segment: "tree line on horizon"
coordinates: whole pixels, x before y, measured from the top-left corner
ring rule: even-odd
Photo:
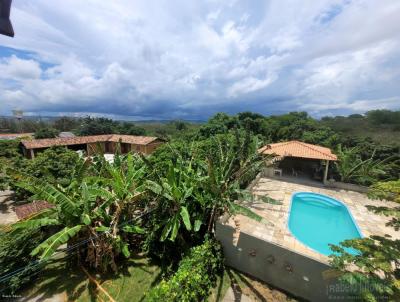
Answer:
[[[172,120],[169,122],[157,122],[155,121],[147,123],[124,121],[118,121],[103,117],[72,117],[64,116],[49,120],[35,119],[31,118],[18,121],[10,117],[0,117],[0,133],[28,133],[37,132],[36,138],[48,138],[55,137],[61,132],[69,131],[73,132],[77,135],[87,135],[108,134],[112,133],[136,135],[155,135],[166,138],[179,134],[183,130],[198,128],[207,123],[192,123],[188,121],[180,120]],[[337,132],[357,134],[368,136],[368,132],[386,131],[393,132],[400,131],[400,110],[396,111],[383,109],[367,111],[365,114],[351,114],[347,116],[325,116],[320,119],[313,118],[305,112],[291,112],[286,114],[265,116],[261,114],[250,112],[242,112],[235,115],[229,115],[222,112],[216,114],[208,120],[212,121],[219,119],[230,120],[230,124],[233,126],[247,119],[249,129],[259,134],[269,132],[264,128],[273,128],[279,126],[285,127],[289,123],[297,116],[321,125],[326,126]]]

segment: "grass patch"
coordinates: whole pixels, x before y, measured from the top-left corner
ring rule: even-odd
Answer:
[[[79,301],[83,302],[90,301],[107,301],[109,300],[105,294],[97,289],[93,282],[89,281],[85,273],[78,266],[69,267],[65,260],[62,259],[49,264],[38,278],[34,286],[21,295],[24,297],[38,297],[49,298],[61,293],[69,301]],[[104,289],[118,302],[129,301],[145,301],[144,297],[148,290],[159,282],[161,278],[161,269],[156,265],[151,263],[149,259],[144,257],[139,257],[127,260],[120,266],[117,274],[107,274],[101,275],[89,272]]]
[[[228,274],[226,269],[224,269],[224,271],[222,275],[218,277],[217,282],[217,286],[211,290],[210,297],[209,295],[208,302],[217,302],[222,301],[228,289],[231,285],[231,281]]]
[[[37,279],[33,287],[26,290],[22,293],[16,293],[27,300],[36,297],[40,297],[40,300],[53,297],[57,295],[62,295],[61,300],[82,302],[93,301],[109,301],[106,295],[97,289],[93,282],[90,282],[85,274],[80,268],[75,266],[69,268],[64,258],[51,262]],[[109,274],[101,275],[91,272],[92,277],[94,277],[116,302],[125,302],[146,301],[145,296],[149,289],[157,285],[161,280],[161,269],[145,257],[137,257],[124,262],[120,267],[118,274]],[[279,302],[294,301],[299,301],[282,292],[231,268],[226,268],[221,276],[218,277],[217,284],[211,291],[208,302],[219,302],[223,300],[229,287],[234,286],[245,295],[259,301],[275,301]]]
[[[268,301],[281,302],[292,302],[301,301],[267,284],[231,268],[226,267],[223,276],[218,277],[217,286],[212,291],[208,299],[208,302],[221,302],[225,296],[229,287],[235,287],[238,292],[249,297],[254,301],[259,301],[264,302]]]

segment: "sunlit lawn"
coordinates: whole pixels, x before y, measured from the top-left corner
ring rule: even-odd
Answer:
[[[44,269],[42,274],[38,276],[36,282],[33,287],[25,291],[22,295],[27,301],[29,298],[40,297],[39,301],[60,295],[59,301],[79,301],[83,302],[92,301],[110,301],[110,299],[90,281],[82,269],[76,266],[69,268],[64,260],[61,259],[50,264]],[[106,274],[101,276],[92,272],[91,275],[105,290],[115,301],[124,302],[146,301],[145,296],[149,289],[157,285],[160,281],[162,276],[161,269],[155,264],[145,257],[138,257],[125,262],[119,266],[119,270],[117,274]],[[216,287],[212,289],[211,293],[208,299],[209,302],[215,302],[222,301],[228,289],[232,284],[236,284],[237,289],[256,300],[265,301],[264,296],[271,298],[275,301],[294,301],[281,292],[271,288],[236,271],[229,268],[225,270],[223,275],[218,277]]]

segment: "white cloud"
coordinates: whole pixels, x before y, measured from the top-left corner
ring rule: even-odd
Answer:
[[[343,109],[356,107],[352,106],[345,106],[344,104],[352,104],[353,95],[371,93],[381,90],[382,87],[388,87],[388,83],[395,83],[399,77],[400,71],[397,66],[384,65],[389,60],[395,60],[398,53],[398,43],[390,42],[382,42],[371,47],[352,52],[341,53],[337,55],[324,57],[316,59],[305,65],[303,69],[298,71],[299,85],[299,95],[304,99],[312,101],[312,103],[322,103],[317,108],[332,108],[332,102],[336,102],[336,106],[340,105]],[[309,108],[309,104],[304,104],[301,108]],[[381,97],[387,92],[381,91]]]
[[[270,76],[260,80],[260,79],[252,77],[249,77],[242,80],[233,84],[228,90],[228,95],[231,97],[237,97],[238,95],[245,94],[251,92],[257,91],[261,89],[266,87],[273,82],[275,78],[274,76]]]
[[[14,80],[32,79],[36,79],[40,78],[41,74],[41,69],[38,62],[31,60],[20,59],[14,55],[10,57],[0,60],[0,78]]]
[[[249,1],[147,1],[77,1],[20,0],[13,2],[12,19],[16,35],[14,40],[0,35],[0,45],[17,49],[13,56],[0,50],[0,114],[9,113],[17,100],[29,111],[81,111],[117,114],[171,117],[179,116],[204,116],[216,110],[234,111],[244,104],[263,104],[264,110],[280,110],[278,99],[286,100],[283,108],[305,109],[320,113],[334,107],[345,112],[362,111],[363,103],[367,109],[370,103],[359,100],[393,100],[388,106],[396,106],[395,98],[400,99],[400,88],[397,84],[400,79],[400,2],[396,0],[374,1],[361,0]],[[253,109],[259,110],[259,106],[254,105]]]

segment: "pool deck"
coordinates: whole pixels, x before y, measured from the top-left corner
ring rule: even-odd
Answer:
[[[259,238],[321,262],[328,263],[329,258],[322,254],[309,248],[298,240],[292,235],[287,227],[292,194],[296,192],[312,192],[326,195],[334,198],[346,204],[362,233],[365,238],[371,235],[378,235],[382,236],[388,234],[395,238],[399,239],[399,233],[394,231],[394,229],[385,225],[391,218],[376,214],[367,210],[366,205],[395,207],[398,204],[391,202],[368,199],[366,195],[360,193],[337,189],[326,188],[322,184],[305,182],[297,183],[282,179],[260,178],[251,190],[255,197],[253,201],[244,201],[243,204],[259,215],[263,217],[263,221],[259,222],[242,215],[231,216],[225,223],[230,225],[236,228],[236,237],[240,237],[240,232],[244,232],[249,235]],[[270,204],[259,200],[258,196],[268,196],[282,203],[279,205]]]

